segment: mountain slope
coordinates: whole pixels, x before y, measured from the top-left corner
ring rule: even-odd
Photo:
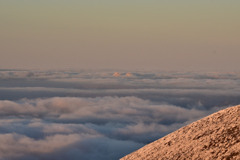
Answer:
[[[112,75],[115,76],[122,76],[117,72],[116,72]]]
[[[204,160],[211,159],[240,159],[240,105],[232,107],[222,110],[190,124],[160,139],[155,141],[132,153],[122,158],[121,160],[154,160],[179,159],[177,160],[190,159]]]

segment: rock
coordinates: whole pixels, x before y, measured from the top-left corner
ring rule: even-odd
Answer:
[[[151,160],[155,159],[158,160],[175,159],[179,160],[194,159],[199,160],[214,159],[225,160],[236,159],[240,159],[240,105],[232,107],[230,107],[215,113],[181,128],[175,132],[171,133],[164,137],[151,143],[132,153],[120,159],[123,160]]]
[[[119,76],[121,75],[117,72],[112,75],[114,76]]]
[[[131,76],[133,75],[129,72],[124,76]]]

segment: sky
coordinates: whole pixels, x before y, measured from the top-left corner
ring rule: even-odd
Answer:
[[[17,160],[64,160],[68,159],[75,160],[116,160],[182,127],[222,109],[232,106],[240,104],[240,72],[193,72],[147,71],[132,70],[132,77],[125,76],[128,70],[119,70],[120,77],[113,77],[113,70],[93,70],[63,71],[57,70],[53,71],[35,70],[6,70],[1,69],[0,75],[0,159]]]
[[[38,0],[0,0],[0,152],[0,159],[19,160],[58,159],[111,160],[120,158],[131,152],[180,128],[212,113],[230,106],[240,104],[240,72],[239,68],[240,50],[240,19],[239,0],[198,1],[182,0],[123,0],[119,1],[107,0]],[[119,72],[121,76],[117,77],[112,76],[115,72]],[[133,74],[129,77],[124,75],[129,72]]]
[[[60,69],[66,68],[75,69],[149,69],[172,70],[215,70],[234,71],[239,70],[240,48],[240,16],[240,1],[234,0],[203,1],[177,0],[172,1],[162,0],[157,1],[153,0],[146,1],[140,0],[125,0],[117,1],[103,0],[99,1],[95,0],[84,1],[68,0],[43,0],[39,1],[25,0],[0,1],[0,68],[21,69]]]

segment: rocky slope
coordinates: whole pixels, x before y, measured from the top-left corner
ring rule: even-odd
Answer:
[[[122,158],[121,160],[165,160],[169,159],[184,160],[190,159],[203,160],[217,159],[221,160],[240,159],[240,105],[232,107],[230,107],[215,113],[202,119],[192,123],[162,138],[151,143],[136,151]]]

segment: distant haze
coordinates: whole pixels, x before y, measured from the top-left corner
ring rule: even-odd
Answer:
[[[239,11],[240,1],[232,0],[225,1],[221,0],[217,1],[192,1],[188,0],[176,1],[171,1],[163,0],[159,1],[151,0],[147,1],[137,0],[125,1],[96,0],[90,1],[60,0],[42,1],[22,0],[20,1],[1,1],[0,4],[0,68],[42,68],[46,69],[50,68],[88,68],[139,69],[144,68],[151,69],[174,70],[239,70],[240,48],[240,21],[239,21],[240,9]]]

